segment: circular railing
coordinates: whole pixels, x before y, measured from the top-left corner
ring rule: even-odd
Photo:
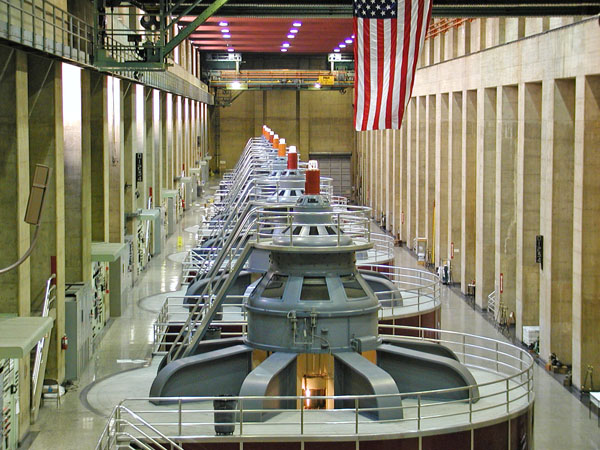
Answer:
[[[224,423],[219,421],[221,410],[214,410],[213,400],[223,400],[223,397],[134,398],[121,401],[115,409],[101,438],[102,442],[109,438],[107,434],[117,435],[136,434],[141,430],[155,438],[163,437],[177,441],[196,441],[222,439],[267,438],[275,436],[288,441],[305,439],[334,440],[365,436],[372,438],[411,437],[429,434],[434,430],[437,434],[450,433],[489,425],[525,413],[534,401],[533,359],[527,351],[504,341],[455,331],[403,326],[387,326],[402,332],[411,332],[417,336],[402,338],[442,344],[451,349],[474,376],[476,384],[462,387],[386,395],[302,396],[228,397],[234,404],[231,420]],[[391,408],[402,409],[401,418],[374,420],[371,415]],[[345,407],[324,410],[306,408],[306,401],[321,400]],[[234,436],[221,438],[215,436],[215,426],[229,425]],[[372,401],[396,396],[400,401],[393,407],[376,407],[379,403]],[[253,421],[249,417],[263,414],[271,417],[278,412],[277,420]],[[448,394],[454,394],[463,390],[464,399],[447,401]],[[154,406],[150,401],[163,402],[160,406]],[[383,335],[384,340],[398,337]],[[283,401],[287,407],[282,409]]]

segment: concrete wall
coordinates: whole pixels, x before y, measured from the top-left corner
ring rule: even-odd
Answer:
[[[495,290],[498,300],[516,315],[516,336],[521,338],[523,325],[540,325],[540,357],[545,360],[553,351],[561,361],[573,364],[573,384],[580,388],[588,365],[600,367],[598,288],[598,209],[600,205],[598,168],[600,75],[600,41],[597,18],[501,19],[476,19],[424,43],[412,95],[401,130],[395,130],[392,141],[379,139],[380,131],[357,133],[359,169],[357,176],[364,202],[375,208],[374,216],[401,217],[388,223],[388,229],[410,246],[416,236],[428,236],[432,263],[437,267],[444,259],[451,259],[453,280],[466,293],[467,284],[476,281],[476,305],[485,310],[489,293]],[[388,155],[402,162],[395,171],[409,196],[395,196],[392,204],[378,200],[390,184],[381,185],[381,165],[387,165]],[[535,262],[535,235],[544,236],[544,265]],[[434,228],[430,220],[434,197],[436,206]]]
[[[218,108],[218,119],[214,125],[218,140],[218,155],[213,164],[218,164],[218,160],[226,161],[227,168],[232,168],[236,163],[247,140],[251,137],[260,135],[263,123],[267,125],[287,141],[287,145],[296,145],[301,158],[306,160],[309,152],[353,152],[355,136],[352,121],[352,110],[353,92],[350,88],[344,95],[337,91],[295,91],[291,90],[245,91],[228,107]]]

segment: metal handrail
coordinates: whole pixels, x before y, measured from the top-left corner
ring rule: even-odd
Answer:
[[[511,417],[531,407],[534,398],[533,359],[526,350],[500,340],[464,333],[430,328],[390,325],[386,328],[417,334],[401,338],[444,344],[454,351],[466,366],[472,369],[488,372],[495,375],[495,379],[468,386],[386,395],[298,396],[258,396],[254,397],[234,396],[227,398],[237,401],[237,408],[231,411],[236,415],[235,434],[239,440],[249,435],[254,439],[273,435],[273,427],[278,427],[277,434],[289,439],[322,438],[337,427],[341,434],[355,436],[373,436],[390,434],[390,429],[384,426],[375,428],[369,426],[373,421],[362,414],[391,408],[366,407],[364,401],[382,398],[396,397],[401,400],[405,418],[400,419],[378,420],[378,424],[397,424],[402,428],[394,428],[395,432],[409,432],[418,435],[434,429],[440,431],[438,422],[432,424],[431,419],[454,417],[451,429],[457,429],[465,425],[484,424],[498,419],[490,419],[486,412],[493,410],[505,417]],[[215,439],[212,427],[221,423],[214,420],[213,415],[216,411],[210,402],[224,397],[165,397],[126,399],[120,402],[119,407],[126,407],[172,439],[201,441],[205,439]],[[345,402],[353,407],[329,410],[327,416],[319,415],[319,410],[308,410],[303,405],[308,400],[322,399]],[[268,422],[269,434],[261,433],[260,423],[244,421],[244,415],[250,413],[274,413],[278,412],[291,414],[282,416],[275,422]],[[297,405],[295,409],[259,408],[260,400],[280,400]],[[467,400],[443,401],[450,393],[467,392]],[[149,408],[151,400],[164,402],[160,409]],[[478,403],[470,396],[476,386],[479,391]],[[397,336],[383,334],[382,338],[393,338]],[[453,405],[454,410],[448,411],[447,405]]]

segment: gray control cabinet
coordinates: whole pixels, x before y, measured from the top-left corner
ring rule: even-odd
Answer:
[[[92,326],[90,314],[93,307],[93,293],[90,284],[74,284],[69,286],[66,291],[65,308],[65,332],[69,343],[65,357],[65,378],[68,380],[75,380],[79,378],[91,357],[93,351],[92,330]]]

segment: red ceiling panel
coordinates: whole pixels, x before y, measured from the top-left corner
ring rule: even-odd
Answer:
[[[238,17],[224,18],[212,17],[195,31],[190,38],[198,47],[202,51],[226,51],[228,47],[240,52],[280,53],[284,41],[289,43],[288,53],[328,54],[346,39],[350,38],[353,32],[352,19],[305,18],[298,21],[303,24],[299,27],[293,27],[294,19],[286,18],[256,18]],[[224,38],[219,22],[226,21],[231,38]],[[287,37],[291,28],[297,28],[298,31],[292,39]],[[353,44],[348,44],[341,52],[347,53],[353,51]]]

